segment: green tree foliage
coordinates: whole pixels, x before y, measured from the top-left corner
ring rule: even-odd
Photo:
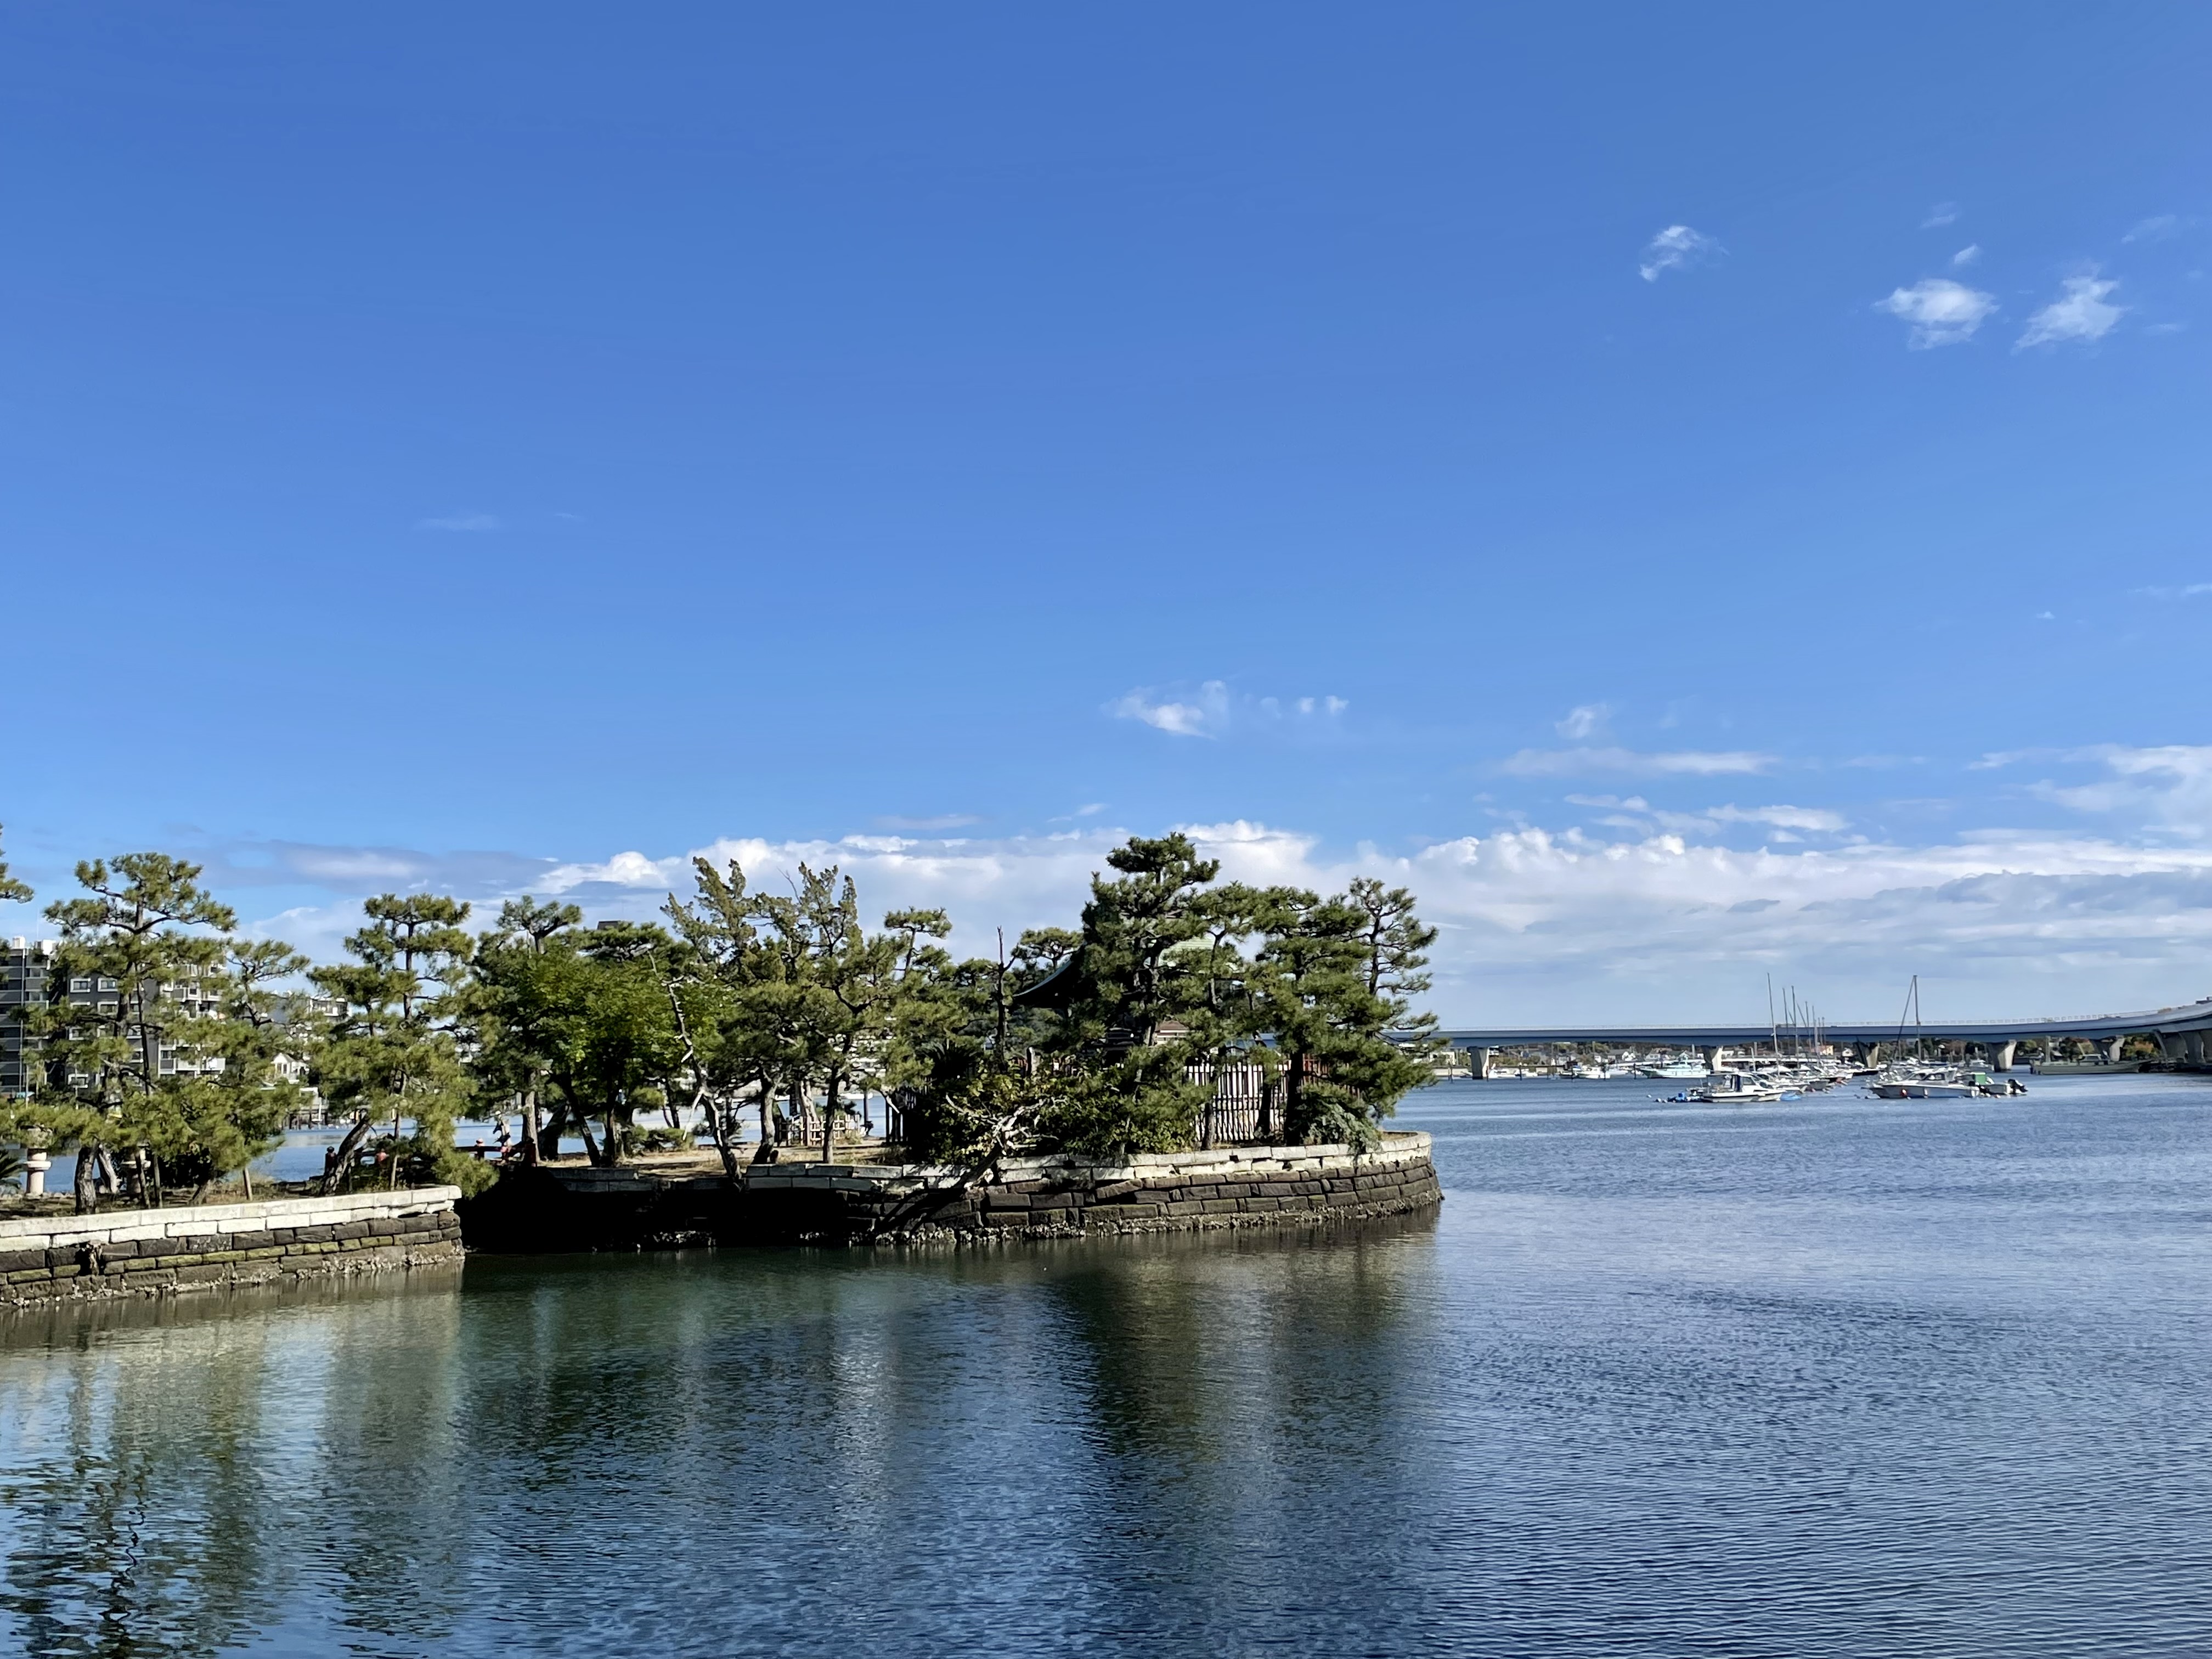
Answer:
[[[826,1161],[856,1100],[878,1089],[895,1098],[910,1152],[984,1171],[1015,1152],[1060,1149],[1102,1158],[1175,1149],[1213,1132],[1214,1079],[1227,1067],[1257,1067],[1267,1076],[1262,1133],[1370,1146],[1400,1097],[1425,1079],[1434,1020],[1415,1011],[1434,931],[1419,923],[1410,893],[1362,879],[1340,896],[1229,883],[1186,836],[1172,835],[1118,847],[1092,884],[1079,929],[1036,928],[981,957],[955,959],[942,909],[896,910],[870,932],[851,878],[802,865],[781,891],[754,889],[742,867],[696,863],[694,895],[665,905],[666,925],[584,921],[577,907],[525,897],[505,903],[494,927],[471,938],[466,903],[437,896],[386,894],[368,901],[343,963],[312,968],[283,945],[234,939],[233,914],[199,888],[196,866],[153,853],[80,867],[86,895],[49,909],[64,933],[55,982],[98,988],[34,1013],[55,1085],[1,1126],[81,1146],[80,1201],[123,1165],[146,1169],[145,1192],[246,1169],[297,1103],[278,1073],[284,1055],[305,1058],[332,1107],[350,1120],[324,1179],[331,1191],[361,1178],[363,1153],[376,1152],[374,1181],[478,1183],[489,1171],[453,1146],[454,1128],[472,1103],[521,1108],[527,1159],[550,1155],[570,1133],[603,1164],[708,1130],[729,1180],[740,1181],[740,1109],[758,1103],[757,1160],[774,1158],[798,1118],[813,1123]],[[282,988],[304,973],[323,995],[317,1002]]]
[[[1191,1079],[1190,1067],[1207,1062],[1218,1035],[1205,1028],[1208,904],[1206,889],[1218,876],[1218,861],[1200,858],[1187,836],[1177,834],[1158,839],[1135,838],[1108,855],[1116,877],[1096,877],[1082,918],[1079,986],[1055,1046],[1080,1058],[1064,1095],[1044,1115],[1043,1133],[1071,1149],[1104,1158],[1188,1146],[1193,1122],[1209,1095],[1210,1085]]]
[[[635,1148],[638,1111],[665,1109],[677,1086],[684,1053],[669,994],[670,937],[656,926],[624,924],[586,933],[578,962],[576,1018],[571,1025],[555,1079],[594,1163],[617,1164]]]
[[[470,1030],[471,1066],[482,1098],[520,1103],[524,1123],[523,1154],[533,1164],[550,1151],[542,1097],[555,1067],[561,1033],[576,1003],[577,956],[574,937],[583,919],[578,907],[524,897],[503,904],[496,927],[479,936],[466,1006]]]
[[[1048,938],[1041,932],[1022,936],[1010,957],[1001,939],[994,957],[954,962],[940,947],[915,953],[901,982],[897,1023],[884,1071],[900,1101],[907,1147],[915,1158],[962,1165],[978,1175],[994,1170],[1007,1154],[1032,1147],[1048,1133],[1048,1120],[1071,1100],[1079,1086],[1077,1050],[1060,1041],[1064,1027],[1055,1015],[1019,1005],[1019,994],[1046,979],[1073,951],[1076,936],[1058,929]],[[888,916],[887,925],[896,928],[911,912]],[[942,912],[923,913],[942,922]]]
[[[899,991],[902,938],[896,933],[867,934],[861,927],[856,885],[833,866],[817,872],[803,864],[791,895],[759,897],[754,908],[780,969],[778,1006],[787,1080],[796,1103],[799,1092],[817,1081],[821,1088],[822,1160],[831,1161],[838,1124],[849,1112],[849,1088],[870,1071],[895,1025],[894,1007]]]
[[[227,958],[216,1007],[216,1021],[202,1033],[202,1051],[222,1061],[220,1069],[198,1079],[207,1118],[235,1140],[216,1167],[240,1170],[246,1198],[253,1197],[251,1161],[280,1142],[283,1128],[304,1103],[304,1090],[279,1073],[279,1058],[288,1054],[303,1060],[312,1056],[317,1037],[301,997],[280,988],[284,981],[300,979],[310,967],[307,959],[281,941],[233,939],[227,941]]]
[[[119,1185],[118,1157],[133,1170],[143,1201],[157,1202],[165,1187],[205,1188],[273,1145],[294,1100],[291,1089],[275,1081],[274,998],[269,981],[296,971],[302,963],[281,944],[228,939],[235,916],[198,886],[199,867],[162,854],[143,853],[80,865],[76,874],[85,894],[48,908],[62,937],[49,972],[61,994],[27,1018],[49,1072],[22,1124],[78,1152],[76,1191],[79,1209],[95,1208],[100,1182]]]
[[[760,1121],[756,1159],[771,1158],[777,1142],[777,1089],[793,1050],[787,1025],[783,958],[763,939],[744,870],[732,860],[724,872],[703,859],[695,860],[696,896],[687,902],[672,896],[664,909],[686,953],[672,962],[672,994],[695,1098],[702,1104],[727,1179],[739,1178],[735,1146],[735,1103],[748,1089],[757,1094]]]
[[[354,1180],[356,1162],[373,1129],[388,1122],[382,1182],[396,1187],[404,1177],[474,1187],[488,1177],[479,1164],[455,1149],[453,1131],[471,1099],[471,1079],[455,1038],[464,1009],[465,976],[475,942],[464,928],[470,906],[442,896],[386,894],[365,901],[365,925],[343,942],[353,962],[314,969],[309,977],[338,1006],[317,1060],[318,1080],[331,1106],[353,1118],[325,1175],[325,1190],[339,1190]]]
[[[29,902],[34,897],[33,890],[27,884],[10,876],[8,865],[4,858],[0,858],[0,902]]]
[[[1407,1091],[1427,1079],[1428,1068],[1387,1038],[1392,1002],[1370,986],[1365,909],[1346,897],[1324,898],[1308,891],[1281,887],[1267,891],[1259,913],[1263,931],[1252,975],[1258,1014],[1272,1037],[1272,1057],[1280,1084],[1284,1130],[1292,1142],[1340,1142],[1363,1148],[1376,1145],[1379,1123]]]

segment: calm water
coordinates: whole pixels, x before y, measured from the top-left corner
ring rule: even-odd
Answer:
[[[0,1325],[0,1648],[43,1654],[1249,1654],[2140,1656],[2212,1650],[2212,1079],[2039,1079],[2022,1102],[1887,1103],[1839,1098],[1718,1111],[1658,1106],[1634,1084],[1449,1084],[1416,1097],[1404,1120],[1434,1131],[1449,1200],[1441,1217],[1323,1240],[1073,1244],[976,1255],[723,1254],[471,1265],[431,1281]]]

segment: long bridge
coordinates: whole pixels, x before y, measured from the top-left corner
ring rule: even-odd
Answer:
[[[2156,1011],[2061,1020],[1984,1021],[1901,1024],[1897,1021],[1820,1024],[1819,1038],[1867,1050],[1922,1038],[1967,1043],[1980,1048],[1991,1071],[2009,1070],[2022,1043],[2048,1045],[2070,1038],[2097,1046],[2109,1060],[2118,1060],[2122,1042],[2130,1036],[2152,1036],[2168,1060],[2204,1065],[2212,1039],[2212,1000]],[[1474,1077],[1487,1076],[1492,1054],[1498,1049],[1556,1044],[1612,1043],[1698,1050],[1711,1065],[1727,1050],[1764,1046],[1775,1039],[1778,1027],[1763,1024],[1692,1026],[1620,1025],[1564,1028],[1512,1027],[1443,1029],[1437,1034],[1453,1047],[1468,1051]],[[1808,1028],[1787,1024],[1778,1029],[1785,1039],[1812,1036]]]

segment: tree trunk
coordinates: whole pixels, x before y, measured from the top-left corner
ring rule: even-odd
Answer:
[[[253,1201],[253,1192],[250,1163],[241,1168],[241,1176],[246,1201]]]
[[[533,1087],[525,1091],[523,1097],[524,1135],[523,1160],[526,1165],[535,1165],[542,1160],[543,1150],[540,1141],[541,1129],[537,1090]]]
[[[842,1079],[839,1073],[833,1071],[827,1079],[823,1108],[821,1162],[825,1165],[834,1162],[834,1144],[840,1097],[839,1087]]]
[[[336,1193],[350,1176],[353,1163],[373,1121],[369,1114],[364,1112],[356,1118],[331,1156],[331,1162],[324,1177],[323,1190],[325,1195]]]
[[[97,1163],[94,1149],[80,1142],[73,1182],[73,1188],[76,1212],[82,1214],[95,1213],[98,1210]]]
[[[588,1162],[595,1167],[601,1166],[604,1163],[599,1145],[591,1133],[588,1118],[580,1115],[577,1121],[577,1127],[584,1142]]]
[[[739,1170],[728,1120],[717,1101],[709,1097],[707,1103],[707,1115],[714,1145],[721,1161],[726,1178],[734,1185],[740,1180]]]

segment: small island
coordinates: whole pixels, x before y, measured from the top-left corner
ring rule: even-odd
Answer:
[[[465,902],[424,893],[371,897],[342,963],[313,965],[278,941],[243,939],[188,862],[150,852],[79,866],[83,894],[48,907],[62,937],[41,946],[40,985],[22,996],[10,1047],[24,1079],[0,1129],[40,1176],[57,1153],[74,1157],[71,1201],[17,1200],[9,1220],[9,1297],[112,1293],[426,1262],[453,1246],[539,1252],[742,1243],[921,1243],[1292,1224],[1402,1213],[1439,1201],[1426,1136],[1385,1131],[1397,1101],[1435,1074],[1433,1018],[1414,1012],[1432,939],[1406,890],[1358,879],[1340,895],[1231,883],[1179,833],[1114,849],[1073,928],[1034,928],[981,956],[955,957],[945,911],[899,909],[866,927],[855,884],[833,865],[758,886],[738,864],[696,863],[696,888],[650,921],[586,919],[577,906],[518,897],[476,933]],[[252,1165],[301,1121],[331,1126],[320,1176],[256,1194]],[[243,1249],[212,1248],[232,1226],[255,1235]]]

